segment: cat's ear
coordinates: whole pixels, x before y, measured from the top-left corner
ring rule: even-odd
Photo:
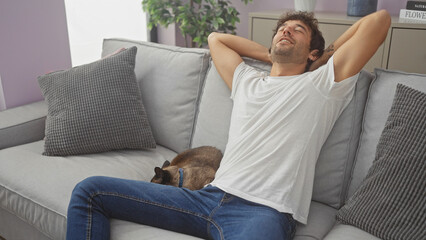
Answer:
[[[163,168],[170,166],[171,163],[167,160],[163,163],[162,169]]]
[[[163,178],[164,172],[161,168],[157,167],[156,166],[154,170],[155,172],[155,177],[158,178]]]

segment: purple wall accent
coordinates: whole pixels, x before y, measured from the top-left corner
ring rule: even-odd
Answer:
[[[37,81],[37,77],[48,72],[67,68],[71,67],[71,61],[67,27],[64,2],[63,0],[1,0],[0,7],[0,73],[3,86],[6,107],[9,108],[37,101],[43,99]]]

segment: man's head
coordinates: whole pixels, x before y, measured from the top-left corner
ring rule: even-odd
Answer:
[[[291,62],[296,63],[306,63],[306,67],[305,70],[308,70],[312,62],[323,55],[325,42],[321,32],[318,30],[318,21],[314,17],[313,13],[303,12],[286,12],[278,21],[273,37],[270,52],[272,61],[279,63]]]

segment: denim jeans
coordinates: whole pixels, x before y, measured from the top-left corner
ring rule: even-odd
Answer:
[[[242,199],[226,193],[215,187],[209,186],[197,191],[146,182],[106,177],[90,177],[79,183],[74,189],[68,209],[67,226],[67,239],[109,239],[110,233],[110,226],[109,219],[114,218],[156,227],[195,236],[206,239],[265,239],[269,240],[280,239],[291,239],[294,234],[296,224],[291,215],[279,212],[274,209]]]

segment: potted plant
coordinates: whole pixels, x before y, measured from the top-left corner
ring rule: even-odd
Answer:
[[[235,34],[236,24],[239,20],[239,12],[234,8],[229,0],[146,0],[142,0],[143,10],[149,14],[148,28],[151,29],[155,26],[160,25],[166,27],[172,23],[176,23],[185,39],[191,38],[191,47],[201,47],[207,45],[207,38],[210,33],[214,31]],[[241,0],[246,4],[253,0]]]

